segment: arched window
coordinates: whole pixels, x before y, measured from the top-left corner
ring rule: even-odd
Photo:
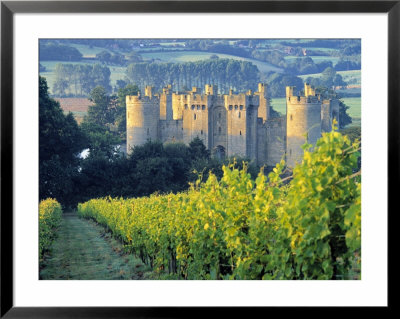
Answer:
[[[196,120],[196,114],[194,114],[194,120]]]
[[[241,129],[240,131],[240,135],[242,135]]]
[[[239,112],[238,117],[241,118],[241,112]]]

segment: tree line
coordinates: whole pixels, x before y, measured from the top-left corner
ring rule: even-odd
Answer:
[[[171,83],[175,89],[182,90],[188,89],[194,86],[203,88],[207,84],[216,84],[222,92],[226,92],[231,88],[241,92],[250,89],[255,90],[260,79],[260,74],[258,68],[250,62],[230,59],[209,59],[195,62],[177,63],[132,63],[127,68],[126,74],[130,81],[137,84],[142,88],[146,85],[153,85],[157,91]]]
[[[54,72],[55,78],[53,89],[54,95],[62,97],[67,95],[78,96],[88,96],[93,89],[97,86],[101,86],[105,88],[107,92],[111,92],[110,77],[111,73],[108,67],[97,64],[68,64],[58,63],[55,68]]]

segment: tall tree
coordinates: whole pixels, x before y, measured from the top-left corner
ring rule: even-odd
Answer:
[[[90,95],[90,99],[94,104],[88,108],[88,111],[81,125],[82,130],[87,136],[89,143],[90,156],[101,156],[112,157],[114,153],[114,146],[120,142],[120,140],[115,128],[115,121],[117,113],[117,96],[109,96],[104,88],[100,86],[98,86],[91,91]]]
[[[71,113],[64,115],[59,103],[49,97],[47,83],[44,78],[39,77],[39,199],[43,199],[49,197],[55,198],[64,205],[70,205],[74,196],[74,177],[78,175],[79,154],[85,147],[87,142]]]

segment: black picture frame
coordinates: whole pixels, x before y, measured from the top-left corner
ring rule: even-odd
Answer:
[[[209,314],[223,316],[227,313],[224,307],[209,309],[211,308],[171,307],[164,308],[125,307],[121,308],[99,307],[68,307],[52,308],[36,307],[30,308],[14,307],[13,300],[13,175],[13,38],[13,16],[17,13],[88,13],[157,12],[171,13],[184,12],[203,12],[208,13],[239,12],[254,13],[258,12],[283,13],[388,13],[388,19],[388,166],[388,214],[398,212],[396,185],[399,180],[399,160],[400,128],[399,121],[400,63],[400,1],[363,1],[358,1],[1,1],[1,282],[1,317],[10,318],[137,318],[166,318],[189,317]],[[292,307],[289,309],[297,313],[308,312],[310,309]],[[234,310],[236,314],[248,315],[249,309],[242,308]],[[390,309],[391,302],[389,297],[388,306],[385,310]],[[388,228],[388,234],[393,234]]]

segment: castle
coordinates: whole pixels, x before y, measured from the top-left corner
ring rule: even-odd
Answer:
[[[204,95],[199,88],[194,87],[188,92],[172,92],[171,85],[165,88],[159,93],[155,94],[150,86],[145,86],[145,95],[126,96],[127,146],[128,155],[133,147],[144,144],[147,140],[158,140],[162,142],[176,141],[188,144],[196,137],[200,138],[206,147],[217,157],[234,156],[246,157],[258,164],[273,166],[284,157],[289,167],[293,167],[295,163],[301,161],[303,152],[300,146],[305,143],[307,134],[309,143],[314,144],[324,131],[330,131],[333,118],[339,121],[339,101],[334,99],[323,99],[306,83],[303,96],[294,94],[294,87],[286,87],[286,117],[271,117],[266,85],[259,82],[258,91],[254,92],[250,90],[245,93],[235,94],[230,89],[229,94],[218,94],[218,86],[206,85]]]

